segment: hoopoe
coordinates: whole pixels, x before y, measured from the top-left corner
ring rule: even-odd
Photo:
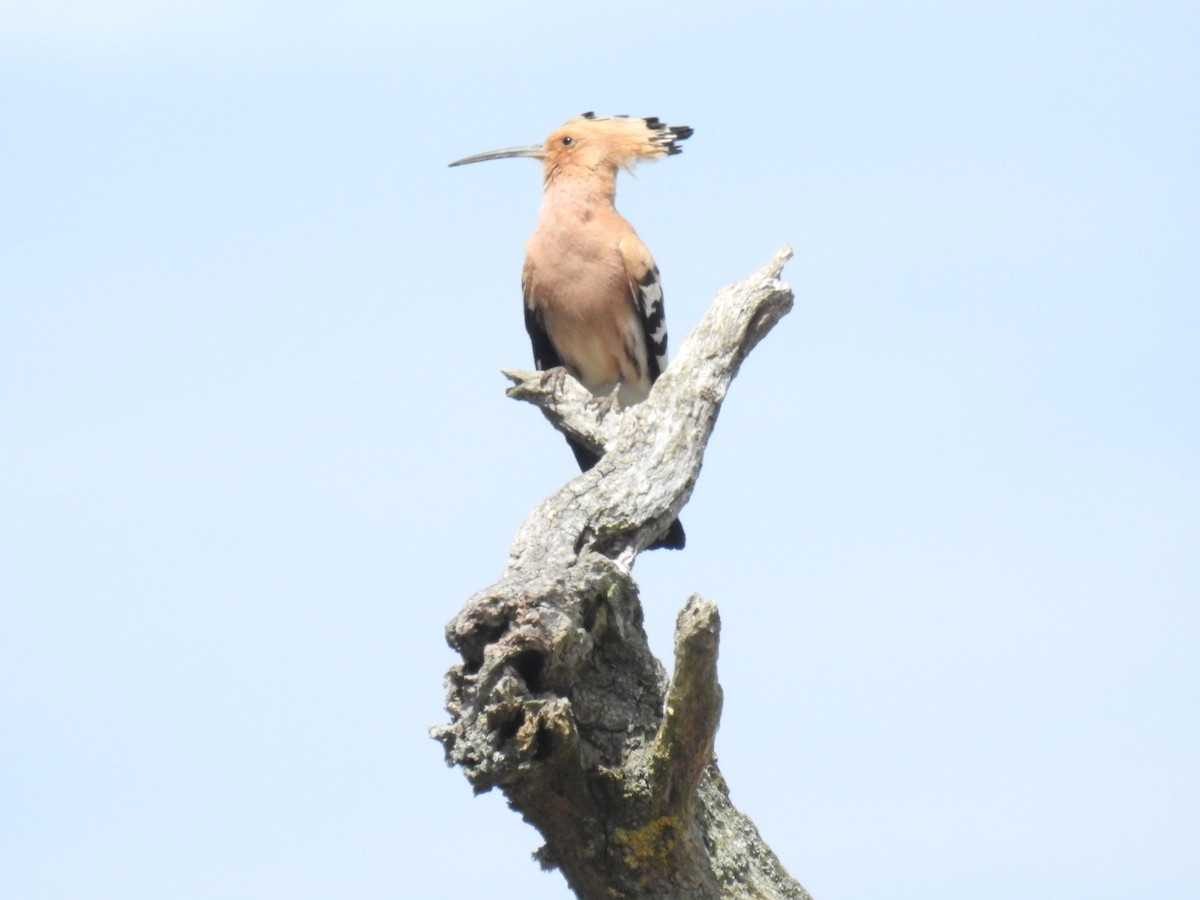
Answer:
[[[457,160],[452,166],[508,157],[528,157],[542,160],[544,193],[537,226],[527,243],[522,282],[526,325],[538,370],[563,366],[597,397],[615,394],[624,407],[645,400],[653,383],[667,365],[667,330],[659,271],[648,249],[614,206],[618,168],[630,170],[636,162],[682,153],[678,143],[693,135],[692,127],[666,125],[656,118],[598,117],[589,112],[568,121],[539,145],[491,151]],[[652,547],[683,548],[686,536],[678,519]],[[581,469],[588,470],[599,460],[595,454],[568,438]]]

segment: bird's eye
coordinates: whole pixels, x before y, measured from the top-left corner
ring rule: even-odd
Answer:
[[[564,136],[561,142],[564,147],[570,147],[574,145],[575,141],[574,137],[568,136]]]

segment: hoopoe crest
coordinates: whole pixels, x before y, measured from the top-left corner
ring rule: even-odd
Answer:
[[[653,258],[632,227],[614,208],[617,171],[631,169],[638,162],[680,154],[679,143],[694,134],[689,126],[668,126],[656,118],[599,117],[587,112],[556,129],[542,144],[492,151],[458,160],[452,166],[510,157],[528,157],[542,161],[544,193],[536,228],[527,242],[522,282],[526,324],[539,370],[563,366],[597,397],[615,393],[622,406],[642,401],[667,364],[667,330],[659,273]],[[682,528],[677,520],[655,546],[681,548],[685,542]],[[580,466],[587,471],[598,457],[568,438]]]
[[[687,126],[668,126],[656,118],[598,117],[589,112],[573,118],[552,133],[542,144],[491,151],[464,158],[449,165],[456,166],[500,158],[525,157],[542,159],[546,186],[561,174],[577,177],[594,177],[598,175],[611,178],[615,190],[615,176],[618,168],[629,170],[640,160],[652,160],[683,152],[677,143],[690,137],[694,130]]]

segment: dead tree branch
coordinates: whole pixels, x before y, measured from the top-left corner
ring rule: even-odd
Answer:
[[[674,674],[670,680],[647,646],[636,585],[629,574],[634,560],[670,524],[690,497],[722,401],[746,354],[792,306],[792,292],[778,279],[791,250],[786,247],[763,269],[719,294],[644,402],[623,412],[595,399],[572,379],[553,373],[506,373],[514,383],[509,395],[537,404],[556,428],[605,453],[599,463],[537,506],[520,527],[500,581],[471,598],[447,627],[447,640],[463,659],[447,673],[449,724],[433,729],[451,764],[460,765],[477,792],[500,786],[514,808],[539,829],[546,842],[538,854],[543,866],[560,868],[577,897],[590,898],[809,898],[803,888],[789,876],[751,823],[732,806],[712,752],[723,696],[717,678],[719,618],[715,604],[693,595],[677,618]]]

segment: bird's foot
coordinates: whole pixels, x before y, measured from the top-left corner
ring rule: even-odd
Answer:
[[[618,397],[619,385],[609,394],[594,396],[586,402],[587,407],[595,411],[595,415],[598,420],[603,418],[611,412],[620,412],[621,408]]]
[[[561,394],[567,377],[569,373],[565,367],[561,366],[557,366],[543,371],[540,380],[540,385],[544,390],[548,387],[553,394]]]

